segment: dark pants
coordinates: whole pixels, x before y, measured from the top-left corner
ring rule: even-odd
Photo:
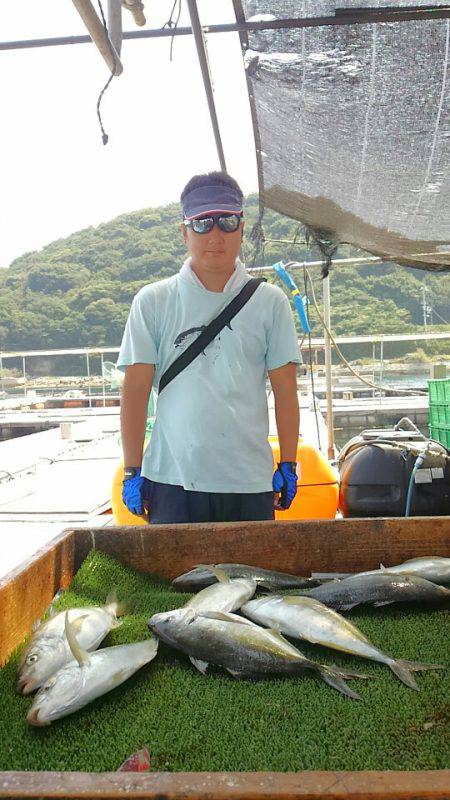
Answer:
[[[144,504],[149,510],[149,524],[156,524],[202,522],[241,521],[274,519],[274,495],[273,491],[257,493],[240,494],[236,493],[214,493],[185,490],[182,486],[158,483],[145,478],[142,490],[142,496]]]

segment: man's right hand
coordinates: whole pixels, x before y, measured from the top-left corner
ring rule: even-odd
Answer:
[[[125,477],[123,482],[122,499],[125,505],[130,512],[137,515],[143,515],[143,505],[141,491],[144,481],[144,477],[141,476],[141,468],[133,468],[134,470],[132,477],[126,477],[127,469],[124,472]]]

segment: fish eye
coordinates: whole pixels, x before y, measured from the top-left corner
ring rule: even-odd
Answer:
[[[38,658],[37,654],[30,654],[27,658],[27,663],[30,664],[35,663],[38,659]]]

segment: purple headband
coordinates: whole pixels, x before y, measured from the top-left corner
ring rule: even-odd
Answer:
[[[238,192],[233,187],[226,185],[206,185],[194,188],[183,198],[182,205],[183,215],[185,219],[191,219],[211,213],[241,213],[243,209],[242,198]]]

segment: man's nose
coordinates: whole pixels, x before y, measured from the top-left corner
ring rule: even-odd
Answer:
[[[216,222],[215,222],[213,227],[211,231],[209,233],[209,239],[217,241],[218,240],[222,240],[224,235],[223,233]]]

